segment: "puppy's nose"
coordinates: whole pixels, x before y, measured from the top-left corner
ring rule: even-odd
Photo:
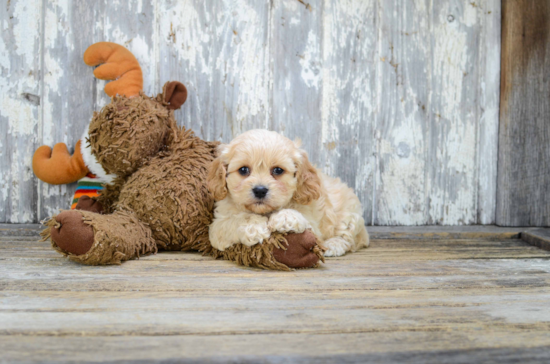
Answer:
[[[263,186],[257,186],[252,189],[255,197],[261,199],[265,197],[268,192],[269,191],[267,187]]]

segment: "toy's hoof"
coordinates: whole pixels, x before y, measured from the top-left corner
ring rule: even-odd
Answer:
[[[288,243],[287,249],[275,248],[273,250],[273,257],[279,262],[291,268],[309,268],[314,266],[318,263],[319,258],[313,249],[316,245],[316,237],[311,231],[307,230],[305,232],[297,234],[298,233],[289,234],[285,236]]]
[[[81,196],[78,201],[77,205],[75,207],[76,210],[79,210],[92,212],[102,214],[103,212],[103,208],[102,204],[88,196]]]
[[[93,245],[94,239],[94,234],[92,226],[84,223],[82,214],[76,211],[64,211],[55,217],[55,219],[59,226],[51,228],[51,238],[59,248],[68,253],[71,253],[75,255],[81,255],[87,253]]]

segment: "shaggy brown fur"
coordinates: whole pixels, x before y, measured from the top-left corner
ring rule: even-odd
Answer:
[[[118,200],[114,205],[114,210],[122,210],[133,211],[140,220],[147,221],[160,248],[171,250],[192,250],[206,251],[210,245],[208,238],[208,227],[213,217],[212,213],[214,201],[205,184],[208,165],[215,157],[217,143],[206,142],[197,137],[190,131],[182,129],[177,134],[172,145],[152,159],[148,163],[127,179],[120,192]]]
[[[125,176],[134,172],[165,147],[176,132],[176,123],[171,112],[163,105],[141,93],[138,97],[130,98],[117,96],[113,97],[112,102],[104,107],[99,113],[95,112],[89,128],[89,142],[92,148],[92,152],[96,157],[107,173]]]
[[[92,153],[107,172],[118,176],[111,185],[107,185],[98,199],[106,215],[82,210],[66,211],[47,222],[47,228],[43,233],[44,239],[51,238],[53,248],[77,262],[91,265],[116,264],[161,250],[194,250],[216,257],[234,261],[242,265],[269,269],[288,270],[292,268],[316,266],[318,261],[323,259],[322,251],[314,239],[286,239],[282,234],[274,234],[266,241],[251,247],[237,245],[223,252],[213,249],[208,238],[208,228],[213,218],[214,199],[206,185],[208,167],[216,157],[217,142],[207,142],[195,136],[193,132],[176,126],[172,109],[185,99],[182,93],[185,88],[182,84],[166,83],[163,93],[154,98],[150,98],[143,94],[133,98],[114,96],[111,103],[95,114],[89,128],[89,141]],[[96,204],[83,203],[78,208],[99,211]],[[170,92],[168,102],[165,96],[166,91]],[[93,231],[93,244],[91,238],[90,226]],[[92,248],[82,248],[85,243]]]
[[[241,265],[258,268],[266,269],[290,271],[294,268],[313,268],[319,266],[319,261],[324,262],[323,249],[319,244],[316,237],[310,232],[306,232],[299,234],[290,234],[286,235],[278,233],[272,234],[269,239],[261,244],[257,244],[250,247],[242,244],[234,245],[222,252],[212,248],[212,256],[217,258],[220,257],[226,260],[234,261]],[[277,260],[277,251],[284,252],[290,249],[289,243],[292,239],[293,244],[297,245],[305,250],[311,250],[312,254],[308,258],[312,260],[304,265],[284,264]],[[300,246],[304,242],[303,235],[308,234],[313,237],[314,245]]]
[[[109,215],[102,215],[85,211],[70,210],[65,212],[73,214],[81,214],[85,224],[92,226],[94,233],[94,242],[90,250],[84,254],[78,255],[73,254],[62,249],[57,245],[53,239],[51,240],[53,248],[70,259],[77,262],[89,265],[98,265],[119,264],[124,261],[157,252],[157,248],[150,229],[130,213],[119,212]],[[52,229],[58,223],[55,216],[45,224]],[[45,229],[42,233],[44,239],[50,238],[50,229]]]

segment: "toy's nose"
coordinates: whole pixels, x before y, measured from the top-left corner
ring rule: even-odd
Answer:
[[[259,199],[263,199],[269,191],[267,187],[263,186],[257,186],[252,189],[255,197]]]

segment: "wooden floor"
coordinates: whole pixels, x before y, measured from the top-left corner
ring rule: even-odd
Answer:
[[[192,253],[164,253],[111,267],[87,267],[67,261],[34,236],[36,229],[26,227],[15,234],[0,230],[0,362],[157,362],[282,363],[286,362],[353,363],[381,362],[456,363],[489,362],[550,362],[550,253],[517,239],[517,232],[506,230],[429,234],[423,228],[394,230],[381,228],[373,229],[372,248],[328,261],[321,269],[290,272],[274,272],[243,268],[229,262],[217,261]]]

